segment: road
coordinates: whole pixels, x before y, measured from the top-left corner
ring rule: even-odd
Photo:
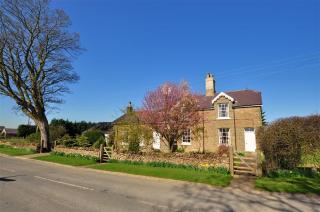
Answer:
[[[4,156],[0,156],[0,212],[40,211],[53,212],[75,211],[79,212],[112,211],[206,211],[280,211],[320,211],[320,196],[294,195],[263,192],[247,189],[243,186],[239,185],[222,189],[210,186],[176,181],[106,172],[82,168],[70,167],[32,160]]]

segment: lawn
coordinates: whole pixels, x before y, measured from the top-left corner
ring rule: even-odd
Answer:
[[[308,178],[310,177],[283,177],[275,178],[263,177],[256,180],[256,187],[262,189],[273,192],[279,192],[300,193],[309,193],[320,194],[320,177]]]
[[[6,145],[2,145],[1,143],[0,148],[0,153],[1,153],[12,156],[19,156],[24,155],[35,154],[36,152],[35,150],[28,148],[17,148],[10,146]]]
[[[66,154],[53,152],[49,155],[45,156],[40,156],[32,159],[52,162],[62,164],[74,166],[85,166],[89,165],[96,164],[97,159],[93,157],[88,157],[75,154]]]
[[[162,178],[178,180],[193,182],[201,183],[218,186],[224,187],[229,185],[232,178],[229,174],[216,173],[213,171],[199,170],[195,170],[183,168],[158,167],[154,167],[144,164],[116,163],[110,162],[110,163],[91,166],[89,167],[91,168],[116,172],[121,172],[130,174],[139,175],[149,176]]]

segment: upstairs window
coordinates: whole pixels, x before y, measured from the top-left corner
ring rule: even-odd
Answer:
[[[220,128],[219,131],[219,143],[223,145],[228,145],[229,143],[230,138],[229,134],[230,130],[227,128]]]
[[[218,104],[218,118],[229,118],[229,110],[228,103],[222,103]]]
[[[184,131],[182,138],[182,144],[185,145],[191,145],[191,131],[192,130],[188,129]]]

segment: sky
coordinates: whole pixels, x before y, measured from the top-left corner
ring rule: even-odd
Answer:
[[[137,107],[141,106],[145,93],[168,81],[178,83],[184,80],[188,81],[192,91],[205,94],[205,77],[208,72],[214,74],[218,91],[252,89],[262,92],[263,106],[268,121],[290,116],[300,116],[320,113],[320,0],[314,0],[193,0],[52,0],[52,7],[64,9],[72,21],[71,31],[80,33],[82,47],[86,49],[73,63],[74,69],[80,76],[80,82],[70,86],[73,92],[64,96],[65,102],[57,109],[48,113],[49,119],[62,118],[74,121],[111,121],[118,117],[130,100]],[[12,127],[27,123],[28,118],[13,109],[15,105],[13,101],[5,97],[0,97],[0,125]]]

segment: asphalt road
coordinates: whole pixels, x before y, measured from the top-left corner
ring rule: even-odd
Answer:
[[[295,195],[272,193],[255,191],[239,184],[223,189],[210,186],[167,180],[91,170],[84,168],[75,168],[27,159],[0,156],[0,212],[38,211],[45,212],[83,211],[87,212],[96,211],[188,211],[278,211],[320,211],[320,196]]]

